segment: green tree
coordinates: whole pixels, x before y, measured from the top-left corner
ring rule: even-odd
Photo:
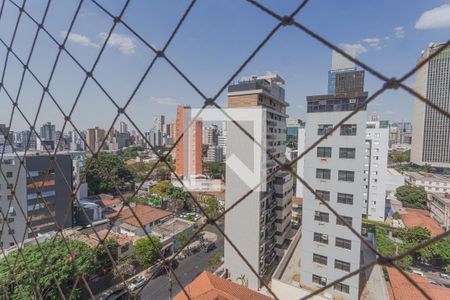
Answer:
[[[71,250],[74,256],[73,260],[62,238],[58,237],[57,238],[41,243],[42,253],[37,245],[30,245],[23,248],[23,256],[16,251],[10,253],[4,258],[0,260],[0,294],[5,295],[6,291],[3,289],[7,286],[8,299],[38,299],[39,297],[34,289],[33,279],[37,280],[41,295],[45,294],[45,299],[60,299],[61,297],[56,286],[53,275],[67,298],[69,295],[77,277],[82,273],[87,277],[95,272],[95,257],[91,248],[82,242],[74,240],[66,240],[67,245]],[[15,277],[10,277],[8,265],[12,267],[17,257],[17,262],[15,268]],[[71,299],[77,299],[80,291],[77,287]],[[44,254],[48,261],[44,263]],[[27,272],[30,271],[31,275]]]
[[[89,167],[86,171],[86,178],[88,185],[90,194],[109,193],[115,193],[116,191],[114,186],[114,182],[120,190],[126,189],[132,179],[132,175],[122,159],[109,153],[100,152],[97,159],[92,157],[88,158],[87,163]]]
[[[108,254],[106,249],[108,249],[112,257],[116,262],[118,258],[118,254],[117,251],[119,246],[118,242],[114,239],[111,238],[107,238],[104,243],[99,245],[96,250],[95,255],[95,256],[97,260],[97,264],[101,267],[108,267],[112,266],[112,262]]]
[[[207,216],[210,218],[216,218],[224,211],[224,207],[220,204],[218,200],[215,196],[204,194],[200,195],[199,195],[198,199],[202,204],[203,202],[203,207]]]
[[[158,237],[150,236],[151,242],[148,237],[146,237],[140,239],[135,243],[134,248],[133,254],[136,261],[141,265],[145,267],[151,266],[159,257],[158,251],[161,249],[162,245]]]
[[[392,216],[392,217],[394,220],[398,220],[401,219],[401,216],[399,212],[395,212]]]
[[[408,185],[404,185],[397,188],[395,196],[400,201],[401,201],[404,207],[424,209],[426,208],[427,200],[427,195],[425,189],[422,187],[412,186]]]
[[[216,271],[219,266],[221,266],[222,262],[222,257],[220,253],[221,252],[215,252],[209,261],[208,261],[207,265],[207,269],[211,272],[212,272]]]
[[[143,145],[137,145],[135,146],[131,146],[127,148],[122,151],[122,156],[124,160],[133,159],[134,159],[139,156],[139,152],[144,151],[145,149]]]
[[[151,188],[150,191],[152,194],[156,194],[162,197],[167,197],[169,194],[170,189],[173,187],[171,183],[168,181],[162,181],[158,183]]]
[[[205,175],[212,179],[220,179],[224,180],[225,178],[225,163],[223,162],[205,162],[203,165],[203,171]]]
[[[409,162],[410,160],[410,151],[402,151],[404,152],[397,151],[393,151],[388,153],[388,162],[390,163],[394,163]]]

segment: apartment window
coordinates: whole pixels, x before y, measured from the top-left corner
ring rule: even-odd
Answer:
[[[339,158],[346,159],[354,159],[355,157],[355,152],[356,152],[355,148],[340,148],[339,151]]]
[[[9,229],[8,232],[8,234],[12,235],[15,234],[15,230],[13,229]]]
[[[13,200],[13,196],[11,195],[7,195],[7,199],[8,201],[12,201]]]
[[[331,177],[331,170],[329,169],[316,169],[316,178],[321,179],[330,179]]]
[[[331,124],[319,124],[318,127],[318,135],[324,135],[329,131],[332,129],[333,125]]]
[[[317,190],[316,191],[316,192],[323,200],[328,201],[330,200],[330,193],[329,191]],[[319,198],[315,198],[319,200]]]
[[[329,213],[322,212],[318,211],[315,211],[315,220],[318,221],[323,222],[327,222],[328,224],[329,220]]]
[[[12,178],[13,176],[13,172],[6,172],[6,177],[8,178]]]
[[[350,271],[350,263],[344,261],[338,260],[336,258],[335,263],[335,268],[341,270],[348,272]]]
[[[341,126],[340,131],[340,135],[343,136],[356,136],[357,127],[356,124],[345,124]]]
[[[342,193],[338,193],[337,196],[337,202],[343,204],[348,204],[352,205],[353,203],[353,195],[351,194]]]
[[[338,283],[334,285],[334,289],[343,293],[349,294],[349,285],[347,285],[342,283]]]
[[[331,157],[332,149],[331,147],[318,147],[317,150],[317,157],[328,158],[330,158]]]
[[[313,274],[312,277],[312,281],[317,284],[320,285],[325,286],[327,283],[327,279],[324,277],[323,277]]]
[[[338,180],[341,181],[354,182],[354,171],[339,170],[338,173]]]
[[[317,242],[324,244],[328,244],[328,235],[326,234],[318,233],[314,232],[314,241]]]
[[[340,216],[350,225],[352,225],[352,217],[344,216]],[[345,226],[345,225],[338,217],[336,220],[336,224],[339,225]]]
[[[344,239],[342,238],[336,237],[335,244],[336,247],[338,247],[351,250],[351,240]]]
[[[316,263],[323,265],[327,265],[327,257],[319,254],[313,253],[313,262]]]

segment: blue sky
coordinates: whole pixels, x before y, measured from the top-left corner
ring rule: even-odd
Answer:
[[[414,66],[421,51],[431,42],[446,41],[450,36],[450,1],[436,0],[361,1],[357,0],[311,0],[295,19],[338,46],[357,50],[359,59],[390,77],[399,77]],[[274,19],[245,1],[231,0],[199,0],[194,7],[166,52],[167,56],[209,97],[214,95],[277,23]],[[326,93],[327,73],[331,63],[331,50],[294,27],[282,27],[248,66],[238,75],[237,79],[254,74],[279,73],[285,80],[286,97],[290,105],[288,112],[293,117],[304,117],[306,96]],[[125,103],[153,57],[153,53],[120,23],[116,28],[111,39],[94,72],[96,78],[119,104]],[[163,60],[158,60],[126,110],[141,129],[147,131],[152,125],[152,116],[164,113],[170,121],[174,119],[176,104],[202,105],[202,98]],[[156,48],[162,48],[173,29],[189,4],[188,1],[141,1],[131,1],[124,15],[125,22]],[[67,44],[68,51],[87,69],[91,68],[106,34],[112,26],[112,19],[87,0],[83,4]],[[81,129],[94,126],[109,127],[117,111],[94,83],[89,80],[72,115],[73,122]],[[70,111],[84,78],[83,72],[64,52],[57,65],[50,90],[64,111]],[[401,90],[384,92],[368,110],[378,112],[383,119],[394,121],[411,119],[413,97]],[[47,82],[58,48],[45,33],[40,32],[29,67],[42,82]],[[62,41],[76,8],[77,1],[52,1],[44,26],[57,40]],[[42,91],[31,76],[26,74],[18,104],[30,122],[34,119]],[[22,60],[26,61],[37,27],[27,18],[23,16],[12,48]],[[0,22],[0,38],[9,45],[19,10],[7,1]],[[9,57],[4,83],[9,93],[15,97],[23,69],[14,57]],[[60,128],[64,120],[49,97],[45,96],[37,121],[38,126],[50,120]],[[289,14],[300,1],[260,1],[282,15]],[[27,1],[25,8],[37,21],[41,19],[47,1]],[[0,94],[0,123],[8,123],[12,107],[3,90]],[[371,94],[384,83],[366,72],[366,90]],[[114,15],[118,14],[125,1],[99,1]],[[24,120],[16,111],[12,123],[12,130],[21,130],[27,126]],[[6,48],[0,44],[0,70],[4,69]],[[226,105],[226,92],[219,96],[219,103]],[[406,83],[414,87],[414,76]]]

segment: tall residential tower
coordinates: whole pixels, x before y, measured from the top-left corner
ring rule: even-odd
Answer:
[[[264,182],[260,189],[251,193],[240,203],[226,214],[225,221],[225,232],[259,275],[265,275],[283,254],[287,244],[286,238],[291,229],[290,225],[293,187],[291,175],[287,172],[280,172]],[[276,75],[255,76],[250,79],[230,85],[228,89],[228,105],[230,113],[235,112],[241,116],[256,115],[260,116],[259,122],[241,119],[235,121],[254,136],[260,133],[263,137],[261,143],[264,148],[281,162],[285,162],[286,120],[286,109],[288,105],[284,97],[283,79]],[[235,124],[227,121],[226,128],[227,132],[226,149],[227,164],[226,179],[227,187],[225,205],[227,209],[231,206],[249,191],[248,180],[242,169],[236,170],[230,167],[228,160],[235,155],[247,167],[262,170],[260,176],[264,178],[273,171],[278,164],[268,156],[256,157],[252,149],[258,146]],[[262,286],[258,279],[230,244],[226,240],[224,252],[225,266],[232,281],[244,275],[248,282],[248,287],[258,289]]]
[[[357,232],[361,232],[361,219],[364,200],[364,168],[367,112],[363,109],[350,119],[305,156],[304,163],[304,178],[324,200],[328,202]],[[303,189],[302,234],[300,249],[301,262],[300,271],[300,282],[303,287],[319,288],[359,268],[360,264],[360,240],[329,210],[307,188]],[[333,69],[329,74],[329,95],[307,96],[307,108],[305,132],[305,149],[314,143],[357,107],[366,101],[368,94],[364,90],[364,72],[357,70],[349,63],[335,63],[336,55],[333,55],[333,66],[344,66],[344,69]],[[354,276],[328,289],[327,293],[347,299],[358,299],[360,290],[358,276]]]
[[[450,118],[442,114],[418,99],[415,99],[413,110],[412,139],[411,154],[411,162],[421,165],[428,164],[434,167],[446,169],[450,174]],[[433,58],[416,72],[416,91],[444,110],[450,113],[450,46],[449,46]],[[430,44],[427,49],[423,51],[417,62],[418,64],[443,47],[445,44]]]

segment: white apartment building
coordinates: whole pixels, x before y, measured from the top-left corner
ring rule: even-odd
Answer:
[[[442,228],[447,232],[450,228],[450,193],[432,193],[428,204],[430,211],[430,216],[437,221]]]
[[[262,276],[266,274],[282,255],[287,247],[287,236],[290,230],[293,187],[291,175],[287,172],[278,172],[276,175],[264,182],[260,189],[251,193],[233,209],[226,214],[225,221],[225,232],[258,274]],[[286,121],[286,108],[288,104],[284,98],[283,80],[277,75],[255,76],[250,79],[230,85],[228,89],[228,112],[240,113],[244,118],[251,113],[249,120],[236,121],[250,133],[263,135],[262,146],[283,163],[285,161]],[[258,169],[262,172],[254,176],[264,178],[276,168],[276,162],[263,154],[257,157],[252,149],[258,146],[251,140],[233,122],[227,122],[226,156],[228,160],[233,155],[251,169]],[[257,290],[262,286],[258,279],[230,244],[225,240],[224,255],[224,264],[230,278],[234,281],[240,276],[244,276],[248,281],[248,287]],[[226,210],[250,190],[247,184],[251,180],[238,170],[233,170],[227,162],[226,177],[227,188],[225,206]],[[258,117],[259,122],[250,122],[254,117]]]
[[[387,182],[387,165],[389,145],[389,125],[387,121],[378,121],[374,122],[367,122],[366,135],[366,149],[364,166],[365,170],[364,182],[367,196],[363,206],[363,215],[372,220],[380,221],[384,221],[385,217],[386,188]]]
[[[427,193],[450,193],[450,176],[443,175],[424,172],[404,172],[403,176],[404,175],[406,183],[410,185],[419,186],[423,187]]]
[[[366,197],[364,165],[366,160],[366,127],[367,113],[362,109],[305,156],[304,163],[304,178],[320,197],[329,203],[357,232],[361,232],[362,207]],[[304,187],[303,191],[302,234],[300,245],[300,283],[304,288],[318,289],[360,267],[361,245],[360,239],[354,234],[309,190]],[[328,95],[307,96],[307,109],[305,131],[305,148],[307,148],[324,135],[352,111],[366,100],[368,94],[364,90],[364,73],[347,62],[344,69],[329,71]],[[354,276],[326,290],[326,294],[330,297],[359,300],[360,289],[359,276]],[[339,56],[333,55],[333,66],[340,65],[334,62]]]

